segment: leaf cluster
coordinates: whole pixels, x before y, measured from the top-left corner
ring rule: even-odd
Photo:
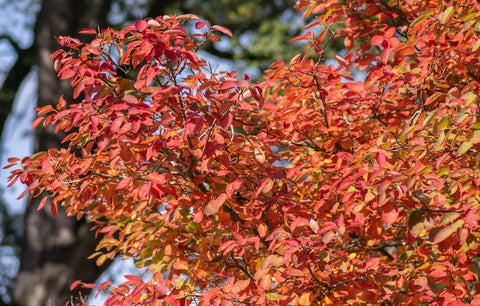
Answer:
[[[54,124],[57,130],[67,132],[69,148],[38,153],[22,160],[10,159],[11,166],[20,162],[22,169],[12,171],[12,184],[19,179],[35,197],[48,190],[52,201],[45,199],[54,213],[58,204],[66,207],[68,213],[95,222],[98,235],[104,236],[93,256],[99,264],[118,255],[134,258],[138,267],[147,267],[153,278],[146,280],[130,275],[125,283],[112,289],[107,282],[98,289],[111,292],[106,305],[129,304],[154,305],[184,305],[197,302],[203,305],[266,304],[288,305],[381,303],[389,305],[418,304],[478,303],[480,299],[476,261],[479,250],[479,104],[480,76],[478,71],[480,8],[474,1],[389,1],[299,1],[295,8],[304,10],[304,17],[316,16],[305,28],[311,31],[292,40],[309,42],[311,52],[294,56],[288,63],[278,61],[269,66],[262,84],[239,79],[236,72],[217,72],[194,53],[208,41],[218,42],[220,33],[231,36],[229,29],[199,21],[197,15],[170,15],[139,21],[121,30],[82,31],[97,36],[88,44],[63,36],[59,41],[66,49],[52,54],[59,77],[71,80],[75,96],[84,96],[81,103],[69,106],[62,99],[56,108],[49,106],[39,109],[39,118],[34,124]],[[331,42],[342,40],[346,53],[334,57],[337,65],[326,65],[324,51]],[[365,81],[353,82],[352,68],[365,71]],[[192,35],[183,28],[186,21],[197,21]]]

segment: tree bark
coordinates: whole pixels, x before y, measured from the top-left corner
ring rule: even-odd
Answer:
[[[56,216],[52,217],[48,203],[42,211],[37,211],[38,202],[41,198],[32,200],[25,212],[24,221],[24,237],[20,259],[20,270],[18,274],[13,294],[14,304],[19,305],[37,306],[44,305],[66,305],[70,300],[80,304],[80,294],[84,297],[88,294],[88,290],[80,288],[73,292],[69,288],[70,284],[76,280],[80,279],[85,282],[94,282],[105,269],[108,264],[98,268],[94,261],[85,259],[95,251],[96,242],[88,224],[83,220],[78,221],[67,216],[60,207]],[[55,38],[61,35],[79,36],[78,31],[83,28],[88,27],[96,28],[105,26],[108,13],[112,0],[43,0],[41,4],[41,10],[37,16],[34,46],[38,71],[38,107],[57,102],[60,94],[68,95],[71,91],[68,83],[59,81],[53,68],[53,63],[49,58],[50,54],[60,47]],[[54,133],[54,129],[50,126],[36,132],[34,146],[36,152],[59,147],[62,137]]]

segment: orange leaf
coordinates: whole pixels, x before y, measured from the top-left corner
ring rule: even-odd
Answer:
[[[210,29],[212,29],[220,32],[231,37],[233,37],[232,31],[227,28],[222,26],[217,25],[213,25]]]
[[[454,233],[464,224],[464,220],[461,219],[444,228],[437,232],[433,240],[433,244],[437,244],[443,241],[449,237]]]
[[[387,226],[389,226],[395,223],[396,222],[399,215],[399,212],[397,206],[394,204],[389,203],[383,207],[382,215],[382,219]]]
[[[240,293],[241,292],[245,289],[247,288],[250,283],[250,279],[245,279],[247,280],[242,280],[238,281],[234,284],[232,288],[231,293],[236,294]]]
[[[206,38],[211,41],[216,42],[222,41],[221,40],[217,35],[213,34],[207,34]]]
[[[307,291],[301,294],[299,301],[299,305],[311,305],[313,301],[313,297],[314,298],[311,291]]]
[[[173,268],[176,270],[188,270],[189,266],[188,268],[188,264],[187,262],[183,260],[178,260],[180,261],[176,261],[173,265]]]
[[[31,128],[31,129],[35,129],[38,125],[38,124],[44,120],[44,117],[39,117],[32,123]]]
[[[37,208],[37,211],[41,210],[44,206],[46,202],[48,199],[48,197],[44,197],[40,203]]]
[[[12,157],[11,157],[7,159],[8,163],[16,163],[21,160],[20,158]]]
[[[85,28],[79,31],[80,34],[95,34],[93,35],[97,34],[97,31],[95,29],[89,28]]]
[[[384,40],[384,37],[379,35],[374,35],[371,39],[371,44],[375,46],[378,46],[382,44]]]
[[[223,193],[214,200],[209,201],[209,202],[206,206],[204,211],[205,215],[209,216],[215,214],[222,205],[224,204],[227,197],[227,193]]]
[[[130,177],[128,177],[123,179],[117,184],[116,189],[119,190],[117,189],[122,189],[126,187],[132,182],[132,178]]]
[[[310,2],[309,0],[300,0],[296,2],[294,6],[295,9],[298,10],[304,9]]]

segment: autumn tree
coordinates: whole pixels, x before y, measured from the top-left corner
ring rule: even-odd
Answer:
[[[23,195],[37,196],[48,192],[37,207],[48,205],[54,215],[60,205],[77,218],[86,216],[102,239],[92,257],[98,265],[119,255],[134,259],[138,267],[147,267],[152,277],[125,276],[126,283],[113,288],[108,281],[97,288],[111,293],[106,305],[182,305],[199,303],[203,305],[264,304],[298,305],[321,304],[430,304],[447,305],[480,304],[477,263],[479,250],[479,133],[478,113],[480,74],[478,70],[480,5],[474,1],[298,1],[295,7],[315,19],[305,27],[308,32],[292,40],[309,42],[308,50],[286,61],[272,63],[259,84],[230,71],[217,71],[195,53],[209,41],[220,41],[220,36],[233,34],[227,28],[202,21],[195,15],[167,15],[139,21],[118,31],[86,29],[81,33],[95,35],[89,44],[70,37],[58,38],[63,48],[52,55],[59,78],[69,79],[80,102],[69,106],[61,97],[58,105],[38,108],[39,117],[34,123],[66,133],[67,149],[51,149],[20,160],[12,157],[10,167],[19,163],[23,169],[12,171],[12,184],[19,180],[28,186]],[[323,50],[335,39],[344,41],[345,52],[335,56],[333,65]],[[365,80],[353,82],[352,68],[365,71]],[[71,286],[92,286],[78,281]]]
[[[290,37],[289,32],[297,32],[302,29],[297,23],[285,23],[280,20],[282,15],[293,16],[290,1],[264,0],[259,7],[256,0],[246,0],[238,2],[197,0],[193,1],[115,0],[77,0],[73,1],[55,0],[0,0],[2,18],[0,24],[0,41],[7,44],[15,55],[11,67],[2,63],[0,70],[0,131],[4,140],[14,138],[4,127],[8,118],[12,120],[12,107],[27,79],[34,79],[39,91],[32,93],[31,106],[55,105],[61,92],[68,104],[72,99],[72,91],[66,81],[57,79],[49,55],[59,48],[56,38],[63,35],[74,35],[84,27],[103,28],[109,26],[116,28],[142,17],[163,15],[169,12],[184,13],[195,12],[208,20],[228,25],[236,35],[228,44],[206,44],[203,50],[223,60],[231,60],[237,56],[242,56],[242,68],[266,66],[274,59],[273,55],[281,48],[282,53],[291,52],[296,48],[279,43]],[[108,265],[96,266],[94,262],[81,261],[94,251],[96,243],[84,219],[77,220],[67,217],[61,208],[54,219],[46,208],[37,213],[36,208],[41,199],[34,199],[23,215],[11,215],[9,208],[17,204],[0,201],[0,252],[2,256],[0,282],[0,305],[62,305],[73,296],[88,295],[89,289],[69,291],[69,283],[79,278],[93,282]],[[37,128],[34,137],[33,151],[40,152],[52,148],[61,148],[62,135],[56,135],[54,128]],[[21,267],[16,275],[17,266],[11,264],[15,259],[16,254]],[[238,42],[245,35],[249,36],[249,45]],[[1,154],[15,154],[4,143],[2,147],[9,151]],[[30,43],[27,38],[26,31],[33,36]],[[17,20],[30,20],[24,26]],[[8,272],[3,267],[3,260],[8,266]],[[269,48],[258,48],[266,45],[267,38]],[[86,36],[80,35],[82,41]]]

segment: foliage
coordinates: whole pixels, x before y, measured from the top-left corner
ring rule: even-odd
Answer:
[[[24,169],[12,171],[12,184],[20,178],[34,196],[48,190],[51,195],[40,206],[50,203],[53,214],[58,205],[64,205],[70,215],[87,216],[103,238],[94,256],[99,264],[116,256],[133,257],[139,267],[147,267],[153,276],[148,280],[126,275],[127,282],[113,289],[106,282],[99,289],[111,292],[106,304],[181,305],[199,302],[204,305],[255,304],[303,305],[340,303],[429,304],[455,305],[480,303],[476,258],[479,251],[479,147],[478,96],[480,77],[478,69],[480,5],[473,1],[329,1],[299,0],[295,8],[304,10],[304,16],[317,15],[307,27],[311,32],[293,39],[309,41],[315,52],[297,55],[287,63],[278,60],[269,67],[263,83],[255,84],[239,79],[235,72],[216,72],[194,54],[207,40],[218,41],[220,33],[231,35],[228,29],[198,21],[194,27],[205,32],[190,34],[181,26],[188,20],[199,20],[195,15],[165,16],[138,22],[119,31],[86,29],[82,32],[97,37],[87,45],[67,36],[58,39],[65,49],[52,54],[60,79],[72,79],[75,95],[84,97],[82,102],[68,107],[62,98],[56,108],[47,106],[38,110],[41,117],[33,124],[54,124],[57,130],[68,132],[69,149],[43,151],[20,161]],[[343,39],[346,53],[335,57],[338,65],[325,65],[323,51],[333,37]],[[353,82],[351,67],[367,71],[364,82]],[[10,167],[21,160],[10,159]]]

